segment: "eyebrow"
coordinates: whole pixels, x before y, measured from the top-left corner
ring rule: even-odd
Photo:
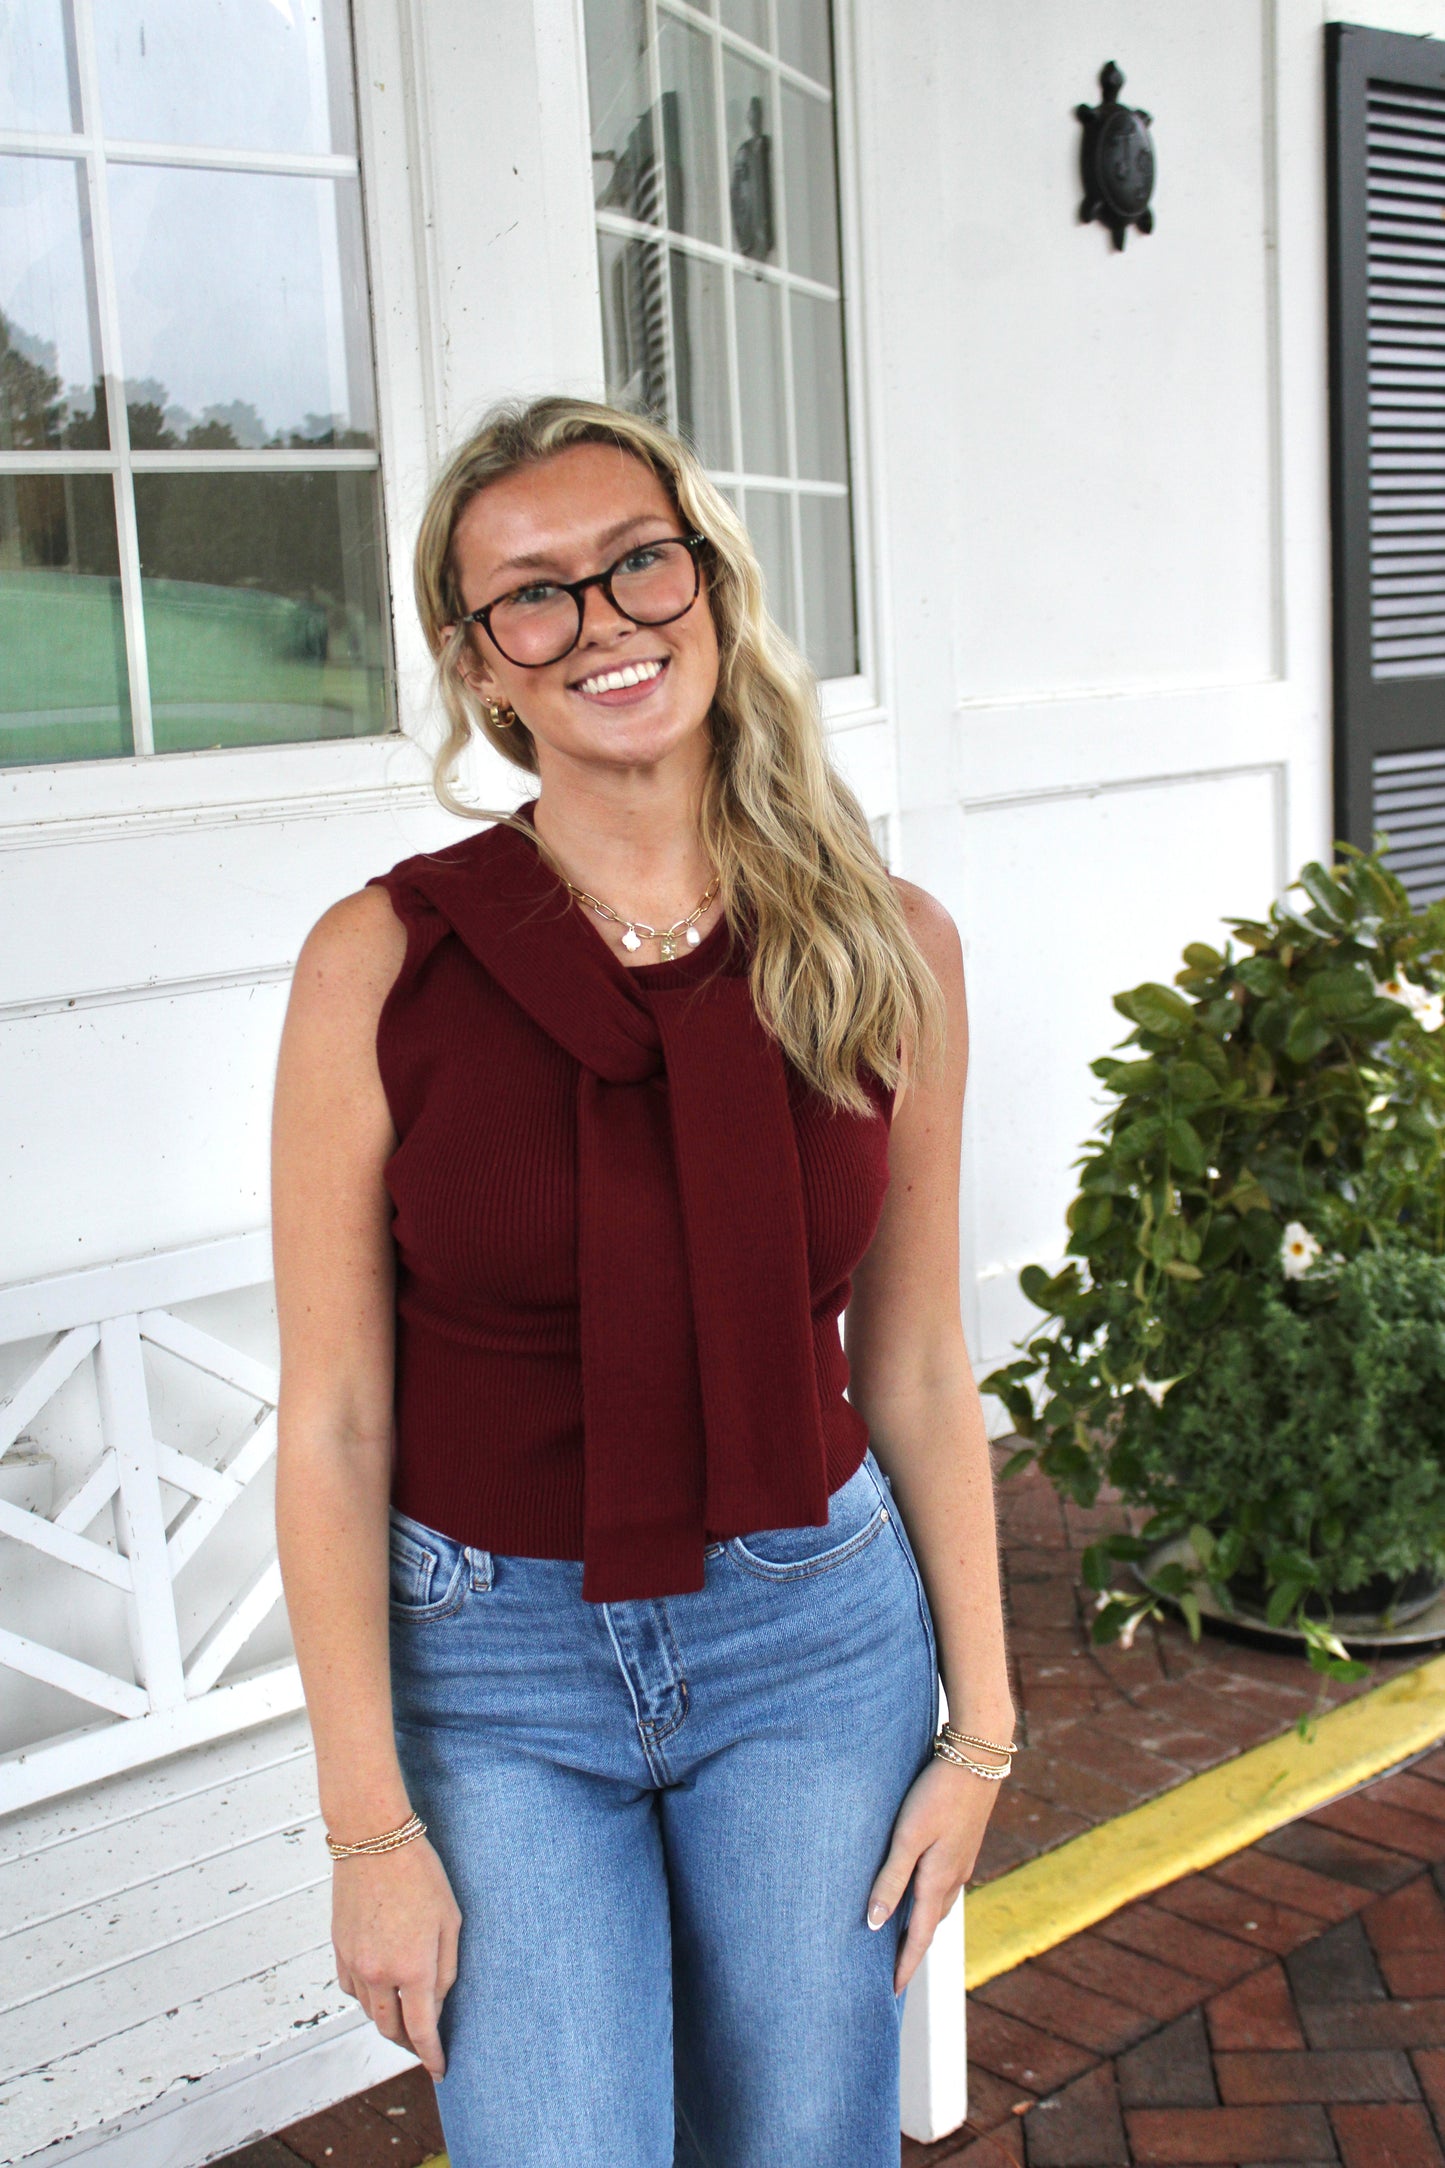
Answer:
[[[595,545],[598,550],[604,550],[629,531],[651,520],[663,520],[668,516],[660,513],[637,514],[616,524],[598,536]],[[540,554],[522,555],[506,560],[495,568],[494,577],[513,570],[554,569],[557,562],[556,556],[544,552]]]

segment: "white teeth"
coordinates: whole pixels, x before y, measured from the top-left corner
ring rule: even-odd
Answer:
[[[584,693],[594,693],[631,686],[641,682],[648,682],[660,675],[663,665],[659,660],[636,665],[631,665],[609,672],[597,674],[580,682],[577,689]]]

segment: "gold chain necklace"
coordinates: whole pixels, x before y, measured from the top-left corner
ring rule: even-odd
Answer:
[[[703,896],[691,912],[664,929],[658,929],[647,923],[626,918],[589,892],[568,881],[566,885],[573,896],[588,906],[602,919],[623,925],[622,946],[634,953],[645,940],[655,939],[661,943],[661,961],[674,960],[678,935],[683,934],[689,947],[697,947],[702,939],[695,924],[714,898],[720,879],[715,874]]]

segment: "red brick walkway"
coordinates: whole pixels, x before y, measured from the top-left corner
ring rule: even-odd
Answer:
[[[904,2141],[902,2167],[1035,2168],[1270,2168],[1287,2162],[1361,2168],[1445,2168],[1445,1752],[1440,1752],[1284,1828],[1203,1874],[1190,1875],[970,1995],[970,2124],[929,2148]]]

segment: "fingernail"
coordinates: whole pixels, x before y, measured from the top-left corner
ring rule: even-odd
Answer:
[[[870,1928],[876,1929],[882,1925],[888,1915],[888,1908],[884,1902],[876,1899],[869,1909],[867,1917]]]

